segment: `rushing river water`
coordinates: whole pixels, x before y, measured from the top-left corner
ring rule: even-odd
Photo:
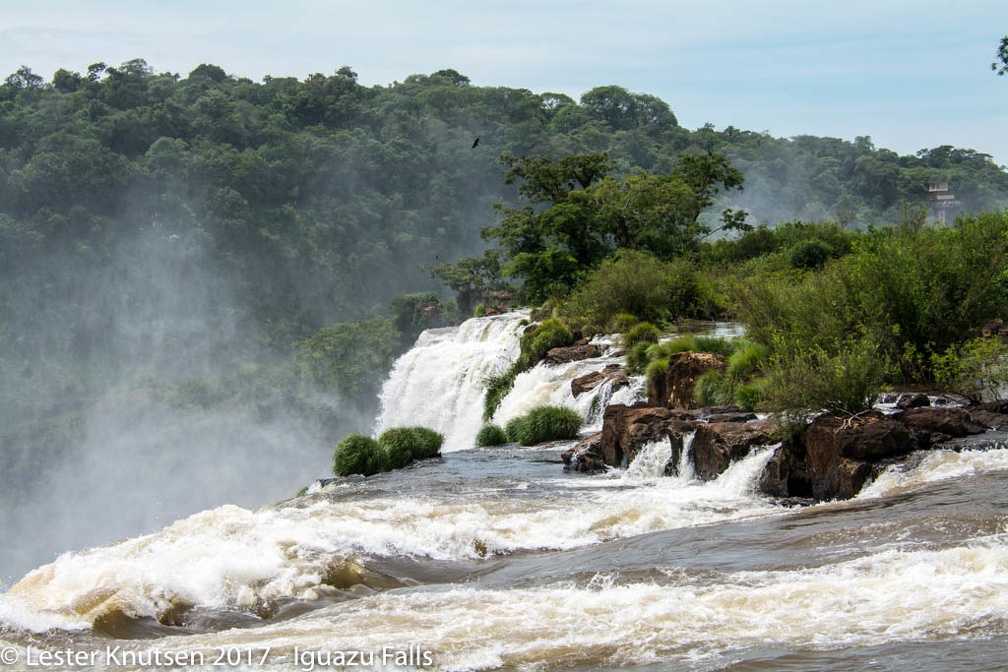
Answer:
[[[660,475],[669,446],[650,444],[629,470],[594,476],[563,473],[559,460],[564,443],[535,448],[471,449],[479,414],[478,378],[507,365],[515,349],[519,316],[504,316],[427,334],[397,365],[383,393],[384,410],[376,425],[436,424],[450,439],[443,458],[374,477],[340,479],[307,495],[255,511],[227,505],[180,520],[156,533],[65,556],[28,574],[0,598],[0,659],[3,669],[195,669],[288,670],[339,669],[952,670],[1004,669],[1008,656],[1008,450],[999,435],[983,435],[963,451],[932,451],[884,474],[852,501],[806,505],[754,495],[753,484],[774,447],[758,450],[712,482]],[[604,402],[569,397],[569,378],[602,367],[598,360],[546,371],[544,366],[520,377],[496,419],[518,414],[525,403],[567,403],[595,421]],[[614,394],[631,397],[640,391],[632,386]]]

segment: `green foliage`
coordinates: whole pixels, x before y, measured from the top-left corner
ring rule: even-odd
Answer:
[[[351,434],[341,440],[334,450],[333,473],[338,476],[347,476],[357,474],[368,476],[394,469],[403,468],[415,460],[428,459],[439,455],[444,438],[440,433],[425,427],[398,427],[385,430],[376,440],[359,434]]]
[[[849,339],[835,352],[828,352],[815,346],[799,348],[784,355],[785,349],[776,347],[768,365],[765,398],[770,409],[781,411],[792,409],[817,409],[856,414],[871,408],[879,391],[891,377],[893,368],[875,344],[866,339]]]
[[[661,331],[655,326],[648,322],[639,322],[623,334],[621,341],[622,347],[628,349],[632,349],[639,343],[657,343],[661,335]]]
[[[395,469],[397,462],[404,466],[414,459],[428,459],[438,456],[444,440],[443,435],[431,429],[423,427],[399,427],[386,430],[378,437],[378,443],[388,454],[390,463]]]
[[[820,269],[831,256],[834,256],[834,249],[827,243],[818,239],[804,240],[792,247],[790,253],[790,264],[796,268],[804,270],[815,270]]]
[[[491,423],[487,423],[482,426],[475,439],[475,443],[477,447],[489,447],[502,445],[508,443],[508,435],[504,428]]]
[[[648,353],[650,348],[655,344],[646,341],[642,341],[635,344],[626,354],[626,369],[632,374],[638,375],[644,373],[645,369],[650,361]]]
[[[1008,388],[1008,347],[999,337],[982,337],[969,340],[958,346],[951,346],[943,353],[932,354],[932,364],[936,382],[951,391],[956,392],[976,401],[989,401],[1003,398]]]
[[[303,380],[309,381],[323,389],[337,389],[349,395],[376,394],[400,349],[400,334],[390,319],[384,318],[375,318],[361,322],[337,324],[320,330],[310,338],[295,344],[294,367]]]
[[[713,309],[709,295],[703,287],[695,266],[685,258],[666,262],[645,253],[632,250],[621,250],[601,264],[597,270],[591,273],[568,300],[562,306],[561,311],[576,325],[590,324],[603,325],[610,323],[616,315],[628,313],[653,323],[680,317],[708,317]]]
[[[358,434],[350,434],[340,441],[335,448],[333,462],[333,471],[336,476],[347,476],[357,474],[368,476],[388,470],[385,451],[381,449],[377,441],[369,437]]]
[[[485,393],[483,400],[484,405],[483,418],[485,422],[491,419],[502,401],[512,389],[515,379],[525,368],[518,360],[503,372],[488,376],[484,382]]]
[[[574,341],[570,330],[564,322],[558,319],[552,318],[544,321],[540,324],[526,330],[522,335],[520,341],[521,354],[519,360],[523,370],[531,367],[544,358],[548,351],[554,348],[568,346]]]
[[[442,303],[436,292],[424,292],[404,294],[394,297],[391,303],[391,310],[396,328],[401,335],[401,339],[404,347],[408,347],[413,344],[419,334],[426,329],[440,327],[446,324]]]
[[[524,415],[513,419],[507,423],[505,430],[507,437],[523,446],[530,446],[554,440],[576,439],[584,421],[580,414],[569,408],[550,406],[540,406],[533,409]]]

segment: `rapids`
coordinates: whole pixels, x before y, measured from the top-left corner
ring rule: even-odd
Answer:
[[[324,669],[646,669],[651,670],[886,669],[994,669],[1008,661],[1008,448],[1001,435],[984,435],[961,449],[932,451],[888,470],[853,500],[811,505],[759,496],[753,487],[774,446],[758,449],[712,482],[700,482],[685,468],[675,477],[661,476],[670,448],[664,441],[646,446],[631,467],[594,476],[564,473],[558,455],[570,444],[472,449],[482,410],[480,380],[513,360],[523,314],[510,314],[427,333],[397,363],[385,386],[376,431],[399,424],[433,425],[448,437],[444,457],[372,477],[339,479],[309,494],[257,510],[225,505],[178,520],[157,532],[61,557],[27,574],[0,597],[0,661],[5,669],[182,669],[301,670]],[[569,379],[619,359],[611,354],[600,361],[534,369],[521,376],[493,419],[501,423],[537,403],[563,403],[598,423],[598,409],[614,399],[611,390],[572,398]],[[616,392],[631,402],[640,385]],[[69,663],[79,653],[87,666]]]

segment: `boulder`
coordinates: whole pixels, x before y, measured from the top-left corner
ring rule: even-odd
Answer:
[[[569,471],[575,471],[585,473],[594,473],[606,470],[606,465],[602,457],[601,448],[602,432],[598,432],[583,439],[560,455],[565,465],[564,470]]]
[[[690,452],[690,458],[697,478],[704,480],[714,479],[726,470],[733,462],[748,456],[753,448],[772,445],[777,442],[772,436],[773,426],[766,422],[713,422],[697,424]]]
[[[934,444],[945,442],[952,438],[957,438],[982,433],[988,428],[973,420],[970,412],[964,408],[947,407],[941,408],[921,407],[906,410],[893,417],[901,422],[915,434],[921,447],[928,447]]]
[[[845,499],[855,496],[873,473],[873,465],[880,461],[906,455],[918,446],[906,424],[878,412],[871,411],[856,416],[820,415],[809,425],[806,435],[807,462],[813,497],[820,500]]]
[[[896,403],[896,407],[904,410],[909,409],[926,407],[930,407],[930,399],[926,394],[920,393],[910,393],[900,395]]]
[[[559,365],[591,358],[601,357],[601,350],[595,344],[585,344],[554,348],[548,351],[545,358],[545,362],[550,365]]]
[[[583,376],[578,377],[571,380],[571,391],[573,396],[576,397],[583,393],[591,390],[600,385],[605,378],[604,373],[596,371]]]
[[[631,383],[629,377],[623,370],[619,364],[609,364],[601,371],[597,371],[572,379],[571,384],[572,395],[576,397],[601,385],[607,382],[611,384],[613,391],[627,386]]]
[[[724,360],[721,356],[711,353],[686,351],[672,354],[669,358],[669,364],[664,375],[655,377],[649,381],[648,398],[650,403],[670,408],[689,409],[695,408],[696,404],[693,391],[697,379],[706,372],[713,370],[723,370],[725,366]]]
[[[691,414],[667,408],[636,405],[613,404],[607,407],[604,413],[600,449],[605,464],[615,467],[625,467],[634,459],[641,448],[647,443],[668,437],[668,424],[674,420],[691,420],[695,419]]]

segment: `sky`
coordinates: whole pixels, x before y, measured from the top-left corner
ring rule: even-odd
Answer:
[[[388,86],[409,76],[451,68],[470,78],[472,84],[564,93],[576,99],[594,87],[615,84],[634,92],[654,95],[668,103],[684,127],[695,129],[708,123],[788,137],[807,134],[847,139],[869,135],[876,145],[904,154],[948,144],[990,154],[999,165],[1008,165],[1008,77],[997,77],[990,67],[1000,38],[1008,33],[1008,0],[847,0],[843,2],[811,0],[405,0],[239,0],[0,0],[0,76],[5,77],[24,65],[48,81],[58,68],[82,72],[99,60],[113,66],[142,57],[154,71],[186,75],[202,62],[217,65],[232,75],[260,81],[264,76],[304,78],[313,73],[332,74],[344,65],[357,72],[360,84]]]

